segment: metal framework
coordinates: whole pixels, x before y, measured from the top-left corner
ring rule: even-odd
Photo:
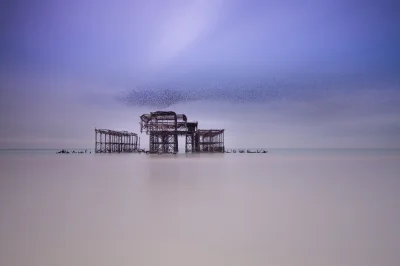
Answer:
[[[95,129],[95,153],[117,153],[136,152],[138,149],[138,136],[137,134],[125,131],[117,131],[105,129]]]
[[[185,144],[185,152],[196,152],[196,146],[197,132],[198,122],[187,122],[187,128]]]
[[[224,130],[198,130],[198,122],[187,122],[187,118],[185,114],[177,114],[171,111],[156,111],[149,114],[143,114],[140,118],[140,132],[149,135],[149,153],[178,153],[178,136],[185,136],[185,152],[224,152]]]
[[[197,133],[197,151],[200,152],[224,152],[224,129],[211,129],[209,130],[198,130]]]
[[[187,131],[187,119],[186,115],[182,114],[177,114],[171,111],[158,111],[156,112],[152,112],[149,114],[145,114],[140,117],[140,129],[141,133],[144,132],[150,136],[149,143],[149,153],[178,153],[178,135],[185,135]]]
[[[177,132],[177,135],[180,131],[184,135],[187,130],[187,119],[186,115],[182,114],[177,114],[171,111],[158,111],[156,112],[152,112],[149,114],[144,114],[139,118],[141,119],[140,126],[140,132],[143,133],[149,134],[153,132]]]

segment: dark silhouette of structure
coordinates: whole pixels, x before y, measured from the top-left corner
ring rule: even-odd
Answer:
[[[197,147],[197,151],[202,152],[224,152],[224,129],[213,129],[209,130],[198,130],[197,133],[197,142],[196,140]]]
[[[178,153],[178,136],[185,136],[186,143],[185,148],[185,152],[224,152],[224,129],[220,129],[202,130],[198,129],[198,122],[187,122],[187,118],[185,114],[177,114],[171,111],[156,111],[149,114],[143,114],[140,118],[140,129],[141,133],[145,132],[149,137],[149,153]]]
[[[187,117],[182,114],[177,114],[174,112],[164,112],[160,111],[158,112],[154,112],[140,116],[141,121],[140,124],[140,130],[142,134],[144,130],[144,132],[149,135],[149,153],[178,153],[178,136],[184,136],[187,131]]]
[[[138,149],[138,139],[139,139],[137,134],[124,131],[117,131],[105,129],[95,129],[95,153],[113,153],[118,152],[116,153],[136,152]]]

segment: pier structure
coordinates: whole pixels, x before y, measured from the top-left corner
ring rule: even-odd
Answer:
[[[197,132],[198,122],[187,122],[187,131],[185,137],[186,138],[185,143],[185,151],[186,153],[191,152],[196,152],[197,150],[197,142],[198,144],[197,137]]]
[[[182,114],[176,114],[175,112],[167,111],[158,111],[156,112],[152,112],[149,114],[143,114],[140,118],[140,131],[141,133],[145,132],[149,137],[149,153],[178,153],[178,136],[184,136],[187,131],[187,119],[186,115]]]
[[[212,129],[210,130],[198,130],[197,133],[197,143],[198,147],[197,148],[199,152],[224,152],[224,129]]]
[[[149,135],[149,153],[178,153],[178,136],[185,136],[185,152],[224,152],[224,130],[202,130],[198,129],[198,122],[188,122],[185,114],[177,114],[171,111],[156,111],[149,114],[143,114],[140,118],[140,132]]]
[[[95,153],[130,153],[138,151],[138,143],[139,139],[137,134],[126,131],[117,131],[105,129],[95,129]]]

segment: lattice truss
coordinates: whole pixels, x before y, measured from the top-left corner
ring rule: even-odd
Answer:
[[[202,130],[199,129],[197,132],[197,149],[195,149],[199,152],[224,152],[224,129],[220,129]]]
[[[154,132],[167,131],[171,132],[180,131],[187,132],[187,127],[186,125],[187,119],[186,115],[182,114],[176,114],[175,112],[167,111],[158,111],[156,112],[152,112],[149,114],[145,114],[140,117],[141,121],[140,122],[140,129],[141,133],[145,132],[146,134],[150,134],[150,132]]]
[[[125,131],[117,131],[105,129],[95,129],[95,153],[112,153],[119,152],[117,153],[126,152],[133,152],[137,151],[138,147],[138,136],[137,134]]]
[[[149,137],[149,153],[178,153],[178,136],[185,136],[185,152],[224,152],[224,130],[215,129],[209,130],[198,130],[198,122],[187,122],[187,117],[183,114],[177,114],[171,111],[159,111],[148,114],[143,114],[140,118],[140,129],[141,133],[145,132]]]

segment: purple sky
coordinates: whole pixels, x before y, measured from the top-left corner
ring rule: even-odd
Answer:
[[[51,148],[94,147],[94,127],[139,132],[139,115],[160,109],[186,113],[189,119],[199,121],[202,128],[226,128],[226,147],[351,147],[400,147],[400,30],[400,5],[395,1],[289,1],[215,0],[177,1],[173,0],[157,1],[88,1],[12,0],[0,2],[0,148]],[[147,137],[142,134],[142,144],[147,148]]]

